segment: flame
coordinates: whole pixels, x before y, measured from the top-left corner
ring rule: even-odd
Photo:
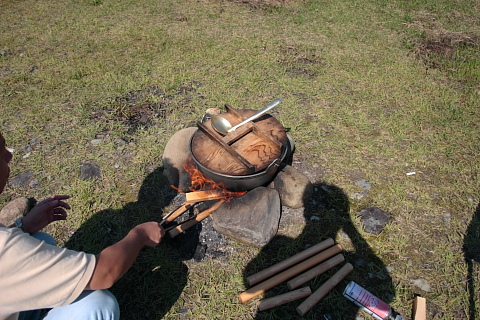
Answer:
[[[226,189],[225,184],[221,183],[217,183],[212,180],[205,177],[197,168],[194,163],[191,158],[183,165],[185,170],[189,175],[191,179],[191,185],[189,188],[191,192],[200,191],[210,191],[214,194],[221,194],[226,198],[237,197],[242,195],[246,193],[247,191],[236,192],[230,191]]]

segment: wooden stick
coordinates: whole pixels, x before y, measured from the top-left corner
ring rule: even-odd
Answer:
[[[288,288],[291,290],[295,289],[319,275],[329,270],[335,266],[341,263],[345,260],[343,254],[339,254],[311,269],[291,280],[287,284]]]
[[[214,205],[198,214],[192,219],[187,221],[186,222],[179,225],[169,231],[168,234],[173,238],[196,224],[209,216],[210,214],[221,206],[225,200],[226,199],[222,199],[215,203]]]
[[[310,257],[330,247],[334,244],[334,239],[329,238],[309,248],[298,253],[293,256],[259,272],[247,277],[247,280],[250,286],[255,284],[269,277]]]
[[[426,299],[422,297],[417,296],[414,300],[413,305],[413,320],[426,320]]]
[[[239,295],[240,301],[243,303],[277,285],[304,271],[321,262],[342,251],[342,247],[338,244],[296,265],[270,278],[243,292]]]
[[[353,266],[349,263],[347,263],[339,270],[319,288],[304,301],[296,308],[297,313],[301,316],[303,316],[316,304],[329,292],[342,280],[353,270]]]
[[[292,291],[271,298],[265,299],[260,301],[258,307],[259,311],[261,311],[274,307],[309,296],[312,292],[309,286]]]

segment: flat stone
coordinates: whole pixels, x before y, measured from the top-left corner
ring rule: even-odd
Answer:
[[[364,231],[373,234],[378,235],[384,228],[388,222],[391,214],[377,207],[369,207],[371,208],[364,209],[357,213],[357,215],[361,216],[361,221],[364,226]]]
[[[276,190],[264,187],[257,187],[240,197],[234,198],[229,202],[224,204],[211,215],[214,228],[223,235],[249,245],[258,247],[262,247],[269,243],[273,237],[277,234],[281,213],[281,206],[279,194]]]
[[[289,165],[285,165],[277,174],[270,186],[278,191],[282,205],[291,208],[299,208],[304,207],[307,201],[311,199],[313,192],[313,185],[307,176],[296,169]]]
[[[34,175],[32,171],[26,171],[12,178],[9,182],[10,186],[15,187],[26,187],[34,177]]]
[[[197,129],[196,127],[190,127],[178,131],[170,138],[165,147],[162,159],[164,169],[163,174],[168,180],[170,184],[185,192],[189,191],[190,181],[190,177],[183,167],[190,157],[190,138]]]
[[[431,288],[430,285],[427,281],[427,280],[420,278],[412,280],[413,285],[426,292],[430,292]]]
[[[371,183],[366,179],[360,179],[356,181],[355,184],[364,190],[370,190],[371,188]]]
[[[81,164],[80,173],[80,179],[84,181],[95,179],[100,179],[101,177],[101,170],[99,165],[95,163],[83,163]]]
[[[31,208],[31,204],[29,199],[25,197],[21,197],[13,200],[6,205],[6,206],[1,209],[0,214],[0,223],[4,224],[5,226],[9,226],[15,222],[18,218],[25,216],[29,212]]]

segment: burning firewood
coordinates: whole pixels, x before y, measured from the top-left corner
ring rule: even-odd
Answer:
[[[242,195],[246,193],[247,192],[233,192],[223,189],[212,189],[214,190],[201,191],[197,191],[186,193],[186,203],[194,203],[204,201],[220,199],[225,199],[233,197],[237,197]]]

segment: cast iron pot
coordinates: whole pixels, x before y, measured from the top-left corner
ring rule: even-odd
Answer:
[[[190,154],[198,169],[205,177],[212,180],[217,183],[223,183],[228,191],[248,191],[257,187],[265,185],[273,180],[280,167],[282,162],[291,151],[290,141],[287,141],[286,146],[282,146],[282,152],[279,158],[276,159],[263,170],[249,175],[229,175],[213,171],[200,163],[193,154],[192,150],[192,146],[193,134],[190,143]]]

